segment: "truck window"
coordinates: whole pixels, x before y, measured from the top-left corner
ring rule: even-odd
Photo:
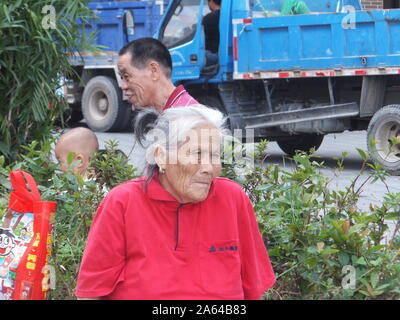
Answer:
[[[181,0],[170,12],[172,13],[169,18],[162,33],[160,39],[166,46],[169,49],[188,42],[193,39],[196,32],[198,17],[199,10],[200,0]]]
[[[383,4],[383,8],[385,9],[400,8],[400,0],[384,0]]]

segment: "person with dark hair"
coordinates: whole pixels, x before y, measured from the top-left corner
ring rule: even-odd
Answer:
[[[119,53],[118,70],[122,80],[121,88],[128,100],[134,107],[141,108],[153,108],[159,113],[173,106],[186,106],[199,103],[187,93],[183,86],[175,87],[171,80],[172,66],[172,61],[171,56],[167,48],[158,40],[151,38],[140,38],[129,43],[121,49]]]
[[[221,178],[221,142],[225,127],[225,117],[220,111],[200,105],[171,108],[159,115],[153,129],[148,132],[148,141],[154,141],[145,151],[148,161],[146,176],[126,182],[112,189],[100,205],[90,229],[79,272],[75,294],[80,299],[125,300],[227,300],[260,299],[264,293],[274,285],[276,278],[259,228],[251,201],[239,184],[226,178]]]
[[[139,145],[135,143],[134,147],[136,153],[142,153],[145,141],[141,139],[142,135],[140,132],[150,126],[155,121],[154,114],[145,110],[154,109],[157,115],[172,107],[193,105],[198,103],[185,89],[182,85],[175,87],[171,80],[172,66],[172,59],[168,50],[162,42],[152,38],[140,38],[129,43],[120,50],[119,55],[118,68],[122,81],[121,88],[131,104],[142,111],[136,116],[134,125],[135,141],[139,140]],[[134,164],[137,169],[138,174],[142,173],[146,165],[144,157],[134,157]]]
[[[220,37],[219,26],[220,16],[221,0],[208,0],[208,5],[211,12],[206,15],[203,19],[202,23],[204,28],[205,39],[206,59],[206,66],[214,65],[218,63],[218,54]]]

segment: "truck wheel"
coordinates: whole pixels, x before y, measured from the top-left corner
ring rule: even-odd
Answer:
[[[122,93],[118,85],[116,80],[110,77],[102,76],[96,76],[88,82],[83,92],[82,99],[82,112],[88,126],[94,131],[104,132],[117,131],[121,131],[126,128],[131,118],[131,109],[128,104],[128,103],[122,100]]]
[[[312,148],[315,148],[315,152],[319,148],[322,143],[324,136],[315,134],[300,134],[302,135],[297,135],[287,139],[277,141],[278,146],[288,155],[291,156],[295,155],[296,150],[307,152]]]
[[[371,158],[389,172],[394,175],[400,175],[400,105],[390,105],[385,107],[384,107],[375,113],[370,122],[367,131],[367,143]],[[393,141],[395,137],[399,141]],[[372,139],[375,143],[371,144]]]

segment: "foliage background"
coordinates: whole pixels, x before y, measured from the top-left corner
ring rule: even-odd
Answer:
[[[261,142],[256,153],[256,165],[243,171],[237,163],[224,163],[223,175],[235,180],[241,184],[253,202],[262,234],[277,276],[277,284],[265,294],[264,299],[400,299],[400,239],[399,234],[400,222],[400,194],[387,194],[381,206],[371,206],[367,212],[357,209],[357,202],[363,190],[355,185],[358,180],[363,187],[365,181],[384,180],[387,174],[380,168],[365,161],[359,175],[343,190],[332,190],[328,188],[329,179],[319,171],[323,165],[306,154],[297,154],[293,159],[295,166],[291,171],[282,170],[277,165],[263,164],[267,142]],[[84,181],[79,175],[69,174],[61,175],[56,172],[57,165],[50,161],[51,140],[43,144],[35,141],[25,149],[18,162],[8,166],[4,165],[4,157],[0,159],[0,214],[7,208],[7,197],[9,190],[8,174],[11,170],[19,168],[32,173],[38,183],[44,200],[57,201],[57,206],[52,263],[56,267],[57,277],[56,289],[49,294],[48,299],[73,299],[80,262],[93,215],[107,190],[120,183],[135,177],[135,170],[118,151],[116,142],[108,142],[106,151],[97,154],[92,163],[95,173],[92,179]],[[345,274],[343,266],[354,266],[356,279],[354,288],[343,289]],[[395,230],[385,240],[389,221],[396,222]],[[342,170],[343,158],[338,160],[337,174]],[[365,153],[360,149],[361,157],[366,157]],[[71,162],[71,171],[75,164]]]
[[[224,174],[240,183],[252,200],[264,240],[277,276],[277,284],[265,294],[264,299],[400,299],[400,235],[400,193],[385,195],[381,206],[370,205],[368,212],[357,209],[357,203],[367,182],[385,181],[387,174],[380,166],[368,162],[368,156],[363,150],[357,149],[363,162],[359,173],[344,190],[333,190],[328,187],[330,180],[320,170],[324,164],[315,160],[305,153],[298,153],[293,158],[294,168],[291,172],[280,169],[277,165],[263,165],[267,141],[258,144],[254,159],[260,164],[241,175],[233,163],[225,166]],[[344,153],[341,159],[337,159],[336,175],[343,171],[343,161],[348,154]],[[348,282],[349,266],[355,273],[354,283]],[[395,222],[394,230],[389,233],[388,222]]]
[[[0,4],[0,145],[0,154],[4,154],[6,162],[10,163],[16,159],[22,145],[27,145],[34,140],[40,140],[44,141],[48,139],[55,120],[61,117],[66,106],[64,102],[55,91],[61,86],[60,77],[73,74],[73,70],[68,61],[68,56],[66,52],[75,52],[77,46],[90,49],[90,42],[87,38],[81,39],[78,31],[77,18],[83,22],[93,17],[93,13],[85,5],[88,0],[2,0]],[[54,7],[56,15],[54,28],[46,28],[50,25],[48,17],[50,11],[42,10],[49,5]]]
[[[136,177],[136,169],[127,163],[127,159],[117,148],[116,142],[110,140],[106,144],[106,149],[96,154],[91,163],[93,170],[91,179],[84,179],[78,174],[73,174],[73,168],[78,163],[72,163],[73,155],[69,160],[69,173],[63,174],[58,171],[58,164],[52,162],[50,154],[55,138],[42,143],[34,141],[28,146],[23,147],[24,151],[19,160],[11,165],[5,165],[5,158],[0,156],[0,207],[0,218],[8,206],[8,195],[10,191],[9,174],[12,170],[21,169],[33,175],[39,187],[43,201],[57,201],[57,207],[53,237],[54,241],[50,264],[55,266],[57,283],[55,290],[49,292],[48,299],[55,299],[59,300],[75,298],[74,291],[80,264],[91,223],[97,208],[107,192],[113,187],[123,182]]]

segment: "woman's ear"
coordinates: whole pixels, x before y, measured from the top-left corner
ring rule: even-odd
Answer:
[[[166,169],[165,168],[167,161],[166,153],[163,147],[157,147],[154,152],[154,158],[156,163],[159,168],[164,169]]]

